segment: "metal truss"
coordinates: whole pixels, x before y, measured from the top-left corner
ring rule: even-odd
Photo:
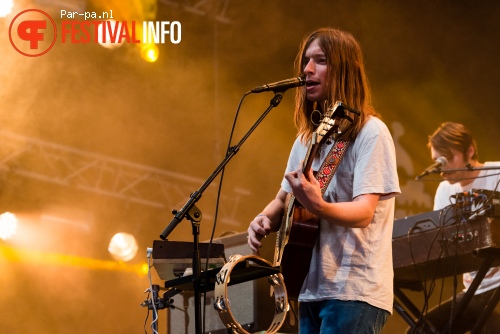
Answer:
[[[15,134],[8,132],[0,131],[0,171],[12,173],[24,177],[54,184],[73,188],[101,195],[113,197],[118,199],[165,210],[180,209],[188,199],[190,193],[197,189],[203,184],[204,180],[179,173],[172,172],[91,153],[65,146]],[[251,195],[247,190],[235,188],[230,195],[221,197],[220,220],[225,223],[233,225],[239,224],[236,218],[241,197]],[[215,198],[217,187],[211,184],[203,194],[211,198]],[[204,218],[211,218],[208,214]]]
[[[204,16],[209,16],[213,17],[216,21],[228,24],[233,23],[230,19],[226,17],[226,12],[229,5],[230,0],[158,0],[158,2],[176,8],[182,8],[186,11],[197,15]]]

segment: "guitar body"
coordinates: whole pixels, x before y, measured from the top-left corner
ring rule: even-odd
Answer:
[[[303,283],[308,273],[312,252],[315,245],[319,229],[319,218],[300,205],[296,200],[291,198],[289,203],[294,202],[289,210],[290,214],[285,217],[280,229],[278,239],[282,236],[282,240],[277,242],[277,246],[281,250],[274,255],[279,254],[279,258],[275,258],[275,265],[280,265],[286,288],[289,300],[297,300]]]

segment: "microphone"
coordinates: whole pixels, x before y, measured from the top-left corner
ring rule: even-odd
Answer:
[[[268,91],[279,92],[283,92],[290,88],[298,87],[301,86],[305,85],[306,82],[304,77],[297,77],[293,78],[287,79],[280,81],[259,86],[251,90],[251,93],[258,93]]]
[[[415,178],[415,180],[418,180],[423,177],[430,174],[436,173],[440,173],[443,167],[445,167],[448,163],[447,159],[445,157],[441,156],[434,161],[436,161],[433,165],[429,166],[426,170]]]

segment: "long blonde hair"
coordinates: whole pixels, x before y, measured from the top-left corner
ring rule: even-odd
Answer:
[[[302,42],[295,61],[296,76],[302,76],[306,65],[305,52],[311,43],[316,39],[326,57],[327,65],[327,79],[326,86],[329,92],[327,98],[330,104],[341,101],[348,106],[361,112],[361,116],[351,115],[354,121],[342,135],[346,139],[351,140],[355,139],[369,115],[378,116],[371,104],[371,94],[367,77],[365,72],[363,58],[360,46],[356,40],[351,34],[337,29],[327,28],[321,28],[308,35]],[[316,127],[311,120],[311,114],[313,110],[313,102],[307,100],[305,88],[296,89],[294,121],[298,131],[298,136],[302,135],[302,139],[305,143],[310,139]]]

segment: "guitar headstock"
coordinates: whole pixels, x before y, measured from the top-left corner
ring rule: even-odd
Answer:
[[[353,123],[353,119],[346,113],[346,110],[359,116],[360,112],[354,109],[348,107],[340,101],[338,101],[326,111],[324,116],[317,128],[312,134],[310,146],[307,154],[304,160],[303,171],[307,171],[311,168],[313,157],[314,157],[318,149],[324,142],[328,142],[332,135],[340,134],[347,127],[343,125],[347,122]]]
[[[345,119],[346,120],[352,123],[353,120],[346,113],[346,109],[352,111],[351,109],[346,107],[341,101],[337,101],[334,105],[327,109],[323,118],[315,131],[316,135],[316,140],[318,143],[322,143],[327,140],[333,135],[342,133],[340,127]],[[356,114],[360,112],[355,111]]]

